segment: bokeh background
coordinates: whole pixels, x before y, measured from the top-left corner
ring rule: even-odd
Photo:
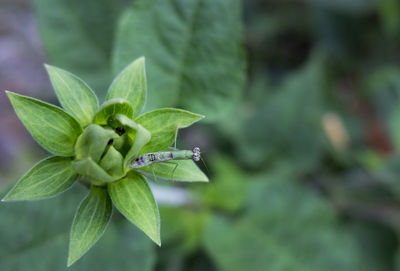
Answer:
[[[9,90],[58,104],[42,63],[48,63],[73,72],[86,81],[103,98],[112,78],[127,64],[143,54],[146,58],[149,98],[146,110],[164,106],[175,106],[206,115],[205,121],[179,132],[178,148],[201,147],[207,168],[200,164],[210,178],[210,184],[156,182],[152,187],[160,206],[163,246],[159,248],[115,212],[110,226],[102,239],[69,270],[166,270],[170,271],[203,270],[243,271],[340,270],[387,271],[400,270],[399,232],[400,222],[400,2],[396,0],[284,0],[146,0],[129,1],[93,0],[0,0],[0,188],[4,191],[38,160],[48,156],[32,139],[17,118],[4,92]],[[78,185],[55,199],[33,202],[0,204],[0,270],[66,270],[68,235],[74,212],[86,189]]]

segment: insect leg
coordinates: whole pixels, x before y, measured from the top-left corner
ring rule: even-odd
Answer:
[[[156,176],[155,175],[154,168],[153,164],[150,164],[151,169],[153,174],[153,181],[156,182],[157,182]]]
[[[173,176],[175,171],[179,165],[180,164],[170,161],[166,161],[165,163],[173,164],[174,165],[174,169],[172,170],[171,179],[173,181],[174,181]]]

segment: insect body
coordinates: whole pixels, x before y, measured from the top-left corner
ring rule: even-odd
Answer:
[[[139,168],[147,166],[153,163],[165,162],[171,160],[179,160],[192,159],[195,161],[199,161],[200,159],[200,148],[196,147],[191,151],[192,150],[184,150],[164,152],[159,152],[149,153],[143,154],[137,157],[131,162],[130,167],[133,168]]]

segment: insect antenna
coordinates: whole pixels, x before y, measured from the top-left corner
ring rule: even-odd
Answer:
[[[203,164],[206,170],[208,175],[210,174],[209,170],[206,164],[202,158],[201,156],[199,157]]]

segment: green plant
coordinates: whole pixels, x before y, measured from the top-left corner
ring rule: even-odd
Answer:
[[[80,204],[76,212],[71,229],[68,262],[68,267],[85,254],[103,234],[111,217],[113,205],[130,221],[160,246],[160,221],[158,208],[143,172],[150,172],[159,177],[164,178],[171,176],[174,180],[208,182],[207,176],[191,161],[177,161],[178,167],[157,166],[139,171],[134,170],[129,166],[131,161],[140,154],[165,150],[175,142],[178,129],[186,127],[200,120],[204,116],[178,109],[168,108],[155,110],[139,115],[144,107],[147,93],[145,67],[145,62],[143,56],[128,65],[114,80],[108,90],[106,101],[99,107],[97,97],[87,84],[74,75],[61,69],[46,65],[52,84],[63,109],[47,103],[11,92],[6,92],[17,115],[36,141],[54,155],[39,162],[22,177],[2,201],[37,200],[56,196],[70,188],[77,180],[89,188],[89,194]]]

